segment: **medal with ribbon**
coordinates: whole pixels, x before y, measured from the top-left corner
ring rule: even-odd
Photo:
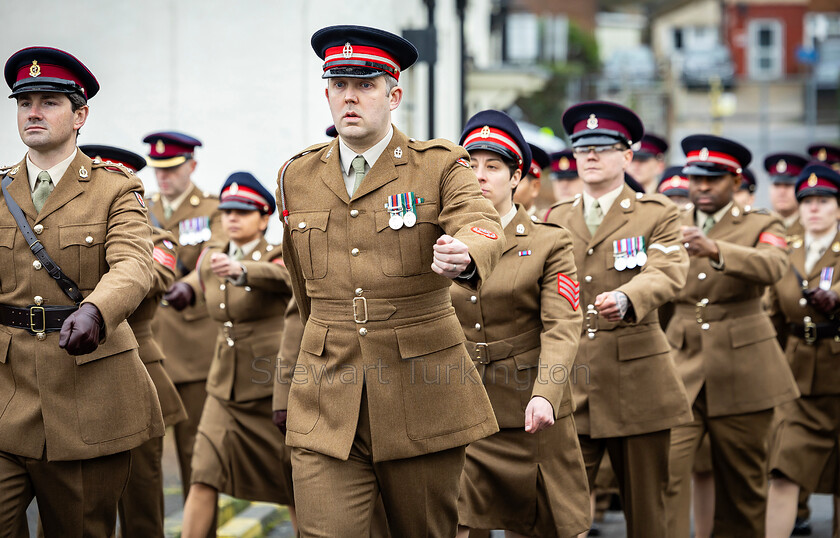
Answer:
[[[403,220],[406,227],[412,227],[417,223],[416,206],[414,192],[408,192],[400,195],[404,201],[403,208]]]
[[[824,267],[821,272],[820,277],[819,288],[826,291],[830,290],[832,282],[834,267]]]
[[[647,260],[647,256],[645,248],[645,241],[644,236],[638,236],[638,245],[639,247],[636,256],[637,265],[640,267],[644,266]]]
[[[618,271],[622,271],[627,268],[626,252],[624,248],[623,240],[613,240],[614,260],[614,268]]]
[[[628,253],[626,265],[628,269],[633,269],[637,267],[636,252],[636,238],[634,237],[621,240],[626,243]]]
[[[401,195],[390,195],[388,198],[387,209],[390,215],[389,222],[389,227],[394,230],[398,230],[403,226],[404,222],[402,214],[403,213],[402,204],[402,199]]]

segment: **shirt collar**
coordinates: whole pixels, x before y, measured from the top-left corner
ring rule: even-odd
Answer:
[[[716,225],[731,208],[735,204],[731,200],[728,204],[711,215],[713,218]],[[696,223],[698,227],[702,228],[705,222],[709,215],[701,210],[698,209],[696,215],[695,223]]]
[[[799,221],[799,213],[797,212],[788,217],[781,219],[783,220],[783,224],[786,229],[788,229],[794,225],[795,223]]]
[[[55,165],[49,169],[46,170],[49,174],[54,187],[56,186],[61,178],[65,173],[76,156],[78,151],[75,147],[73,153],[68,157]],[[30,183],[30,187],[33,192],[37,183],[37,176],[42,170],[30,160],[28,153],[27,152],[26,162],[28,178]]]
[[[812,246],[817,248],[820,251],[825,252],[831,244],[836,234],[835,230],[830,230],[822,236],[818,237],[814,236],[808,232],[805,233],[805,245],[810,250]]]
[[[510,210],[505,215],[501,216],[501,224],[503,229],[507,227],[508,224],[512,221],[515,216],[517,212],[517,208],[515,204],[513,204]]]
[[[246,257],[250,255],[252,251],[256,248],[260,241],[262,237],[258,237],[258,238],[238,247],[243,251],[243,256]],[[228,255],[232,257],[237,246],[232,240],[229,244]]]
[[[597,199],[604,215],[606,215],[611,207],[622,191],[625,184],[622,182],[620,186],[613,190],[608,192]],[[586,211],[590,208],[596,199],[596,198],[584,191],[583,195],[584,201],[584,207]]]
[[[383,139],[361,154],[364,158],[368,167],[372,168],[392,139],[393,133],[393,126],[390,126],[388,132]],[[348,147],[339,134],[339,153],[343,172],[348,176],[351,172],[351,167],[352,161],[358,154]]]
[[[164,208],[171,208],[172,212],[176,211],[186,199],[190,194],[193,190],[194,186],[191,181],[189,185],[178,197],[171,202],[161,195],[161,200],[163,204]]]

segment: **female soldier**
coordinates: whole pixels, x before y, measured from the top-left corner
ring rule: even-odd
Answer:
[[[192,482],[185,506],[183,537],[205,537],[213,522],[213,511],[219,491],[244,499],[293,505],[290,454],[284,443],[284,437],[272,423],[272,396],[277,356],[284,328],[284,314],[291,295],[288,273],[281,257],[281,249],[268,243],[263,236],[275,207],[274,199],[251,173],[236,172],[226,180],[220,195],[223,227],[230,241],[225,245],[208,246],[198,259],[196,271],[167,294],[168,302],[177,308],[193,303],[197,297],[205,300],[211,317],[219,322],[220,330],[207,384],[208,395],[198,429],[192,465]],[[295,511],[289,506],[293,524]]]
[[[767,504],[767,537],[789,537],[793,529],[800,487],[810,491],[821,491],[825,481],[836,498],[840,491],[837,462],[840,430],[840,371],[837,367],[837,356],[840,350],[837,314],[840,307],[840,235],[837,231],[840,174],[825,166],[816,164],[805,167],[798,177],[795,190],[805,235],[791,243],[790,271],[771,288],[772,303],[777,315],[782,315],[789,328],[786,344],[786,354],[803,396],[781,407],[781,421],[775,434],[770,457],[771,477]],[[826,477],[824,473],[832,471],[834,475]]]
[[[512,204],[512,195],[524,172],[529,169],[531,153],[514,121],[501,111],[481,111],[469,120],[459,142],[469,153],[484,196],[493,202],[505,229],[506,249],[496,268],[476,295],[457,285],[451,288],[453,303],[468,340],[467,347],[482,376],[501,431],[468,445],[459,501],[459,536],[466,536],[469,528],[507,530],[507,536],[570,537],[588,529],[589,501],[586,474],[573,418],[569,377],[581,330],[582,319],[570,233],[558,226],[532,222],[524,208]]]

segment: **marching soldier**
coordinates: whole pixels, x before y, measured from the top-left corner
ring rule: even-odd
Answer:
[[[158,132],[146,136],[143,141],[151,146],[146,162],[154,169],[160,193],[153,194],[149,213],[153,225],[161,228],[174,235],[179,246],[175,280],[181,280],[194,270],[200,252],[211,239],[218,240],[222,237],[217,197],[204,193],[193,184],[191,177],[197,163],[194,156],[195,148],[202,145],[199,140],[179,132]],[[213,355],[217,330],[204,304],[199,303],[180,312],[168,307],[166,296],[153,321],[153,332],[166,358],[165,367],[176,387],[187,411],[188,419],[174,425],[174,437],[182,483],[182,493],[185,500],[191,481],[190,467],[197,428],[206,397],[205,386]]]
[[[840,147],[821,143],[817,143],[809,146],[807,152],[811,158],[820,162],[832,168],[836,171],[840,170]]]
[[[529,169],[523,177],[514,193],[514,203],[522,205],[531,219],[535,222],[541,220],[536,203],[541,190],[541,179],[543,170],[550,166],[550,160],[548,154],[543,150],[537,146],[529,143],[528,145],[532,155],[532,159]]]
[[[126,318],[138,307],[152,285],[152,250],[141,182],[128,170],[94,162],[76,147],[77,134],[88,118],[88,102],[100,89],[94,75],[75,57],[56,48],[32,47],[18,51],[6,62],[4,76],[17,103],[18,130],[29,152],[17,165],[3,171],[0,209],[0,405],[0,537],[28,536],[26,510],[34,495],[37,500],[46,536],[111,536],[115,529],[118,500],[128,481],[132,449],[164,434],[163,422],[156,390],[139,356],[138,345]]]
[[[399,106],[403,93],[397,82],[401,72],[415,62],[418,52],[403,38],[378,29],[357,26],[333,26],[313,34],[312,47],[324,61],[325,91],[339,138],[313,146],[286,163],[279,173],[277,197],[285,220],[283,251],[305,327],[288,403],[287,444],[291,446],[296,505],[301,536],[359,536],[368,532],[375,495],[380,492],[393,536],[452,536],[456,532],[458,483],[464,462],[466,444],[498,431],[492,408],[464,345],[464,335],[453,309],[449,289],[451,279],[474,290],[485,280],[501,254],[504,242],[497,212],[482,196],[465,151],[444,139],[421,142],[406,136],[390,124],[390,112]]]
[[[657,308],[673,298],[685,281],[688,258],[679,241],[678,209],[662,195],[637,193],[624,183],[624,171],[632,158],[631,144],[642,137],[643,124],[632,111],[614,103],[596,101],[578,104],[566,110],[562,122],[571,139],[584,187],[583,195],[554,206],[547,219],[571,230],[575,245],[575,263],[581,279],[581,305],[587,305],[573,383],[573,396],[577,406],[575,417],[590,486],[594,483],[604,451],[608,452],[617,478],[629,537],[667,537],[664,497],[668,479],[668,452],[670,445],[670,428],[691,421],[691,414],[684,388],[673,365],[670,348],[658,321]],[[587,370],[582,379],[581,366]]]
[[[799,218],[799,208],[794,189],[797,178],[809,161],[803,156],[790,153],[776,153],[767,156],[764,161],[764,167],[771,180],[770,197],[772,209],[781,216],[786,233],[786,239],[789,244],[801,239],[805,233]]]
[[[837,477],[837,447],[840,427],[840,379],[837,367],[839,325],[836,316],[840,307],[840,287],[834,273],[840,274],[840,236],[837,232],[838,198],[840,191],[840,174],[823,165],[809,165],[802,170],[794,187],[805,232],[803,236],[792,240],[790,266],[784,277],[771,288],[774,310],[789,326],[785,352],[803,396],[778,408],[781,418],[770,453],[770,484],[767,503],[767,537],[790,537],[797,515],[797,503],[800,489],[833,493],[836,498],[840,493]],[[821,491],[819,479],[828,473],[830,491]]]
[[[671,166],[664,171],[658,185],[657,192],[666,196],[670,199],[681,209],[683,209],[690,204],[689,191],[689,181],[682,173],[682,166]]]
[[[583,182],[578,175],[576,160],[571,150],[565,150],[551,154],[551,172],[550,177],[552,181],[552,189],[555,202],[559,202],[573,199],[575,195],[583,193]]]
[[[757,185],[755,176],[749,168],[744,168],[742,171],[742,178],[739,187],[733,195],[733,201],[747,211],[751,210],[755,201],[755,192],[757,189]]]
[[[475,114],[466,124],[459,143],[468,151],[483,194],[500,213],[505,232],[505,250],[499,263],[477,293],[452,284],[452,302],[468,340],[467,348],[481,373],[501,431],[468,445],[459,501],[460,536],[466,538],[470,529],[506,529],[524,537],[573,537],[589,528],[589,493],[584,466],[574,422],[570,380],[580,334],[579,284],[575,273],[572,236],[559,226],[533,222],[523,206],[511,202],[523,172],[529,169],[531,154],[515,122],[503,112],[488,110]]]
[[[170,426],[186,419],[186,412],[174,385],[163,367],[163,355],[152,333],[151,323],[163,295],[175,279],[177,253],[173,237],[167,232],[153,226],[152,231],[154,276],[151,289],[143,301],[127,320],[138,342],[140,356],[155,386],[161,406],[165,427]],[[119,502],[120,535],[124,538],[163,536],[164,514],[163,474],[161,462],[163,449],[163,438],[158,436],[131,450],[131,469],[128,483]],[[145,158],[132,152],[116,147],[99,145],[85,145],[78,148],[96,162],[104,160],[109,169],[122,166],[134,173],[146,166]]]
[[[694,210],[683,214],[682,240],[692,259],[687,283],[676,299],[676,308],[666,333],[675,353],[675,360],[693,404],[694,422],[672,430],[671,481],[669,488],[669,536],[679,538],[689,536],[690,475],[697,448],[705,432],[709,432],[715,485],[714,535],[727,536],[763,536],[766,492],[767,440],[774,407],[799,396],[792,375],[777,342],[773,325],[761,305],[764,288],[780,279],[788,263],[784,231],[779,219],[764,211],[747,211],[732,199],[742,181],[741,172],[750,162],[751,152],[736,142],[711,135],[692,135],[681,141],[688,162],[682,173],[688,176]]]
[[[668,143],[660,136],[650,133],[645,133],[640,141],[635,143],[633,149],[633,159],[628,167],[628,171],[642,186],[645,192],[652,193],[657,192],[658,182],[665,169],[665,157],[669,147]]]

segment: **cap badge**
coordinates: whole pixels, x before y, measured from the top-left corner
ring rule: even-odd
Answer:
[[[523,234],[525,233],[525,229],[524,225],[520,223],[520,224],[517,225],[516,229],[516,233],[519,234]]]
[[[84,166],[82,166],[79,171],[79,177],[83,178],[87,178],[88,176],[88,172]]]
[[[163,141],[159,139],[156,143],[155,148],[156,153],[162,154],[165,150],[165,145]]]
[[[353,55],[353,49],[352,45],[348,42],[344,45],[343,52],[343,56],[346,60],[347,59],[351,58]]]
[[[561,157],[558,163],[558,167],[561,171],[565,171],[569,169],[570,167],[570,163],[568,158],[564,156],[565,157]]]
[[[490,130],[489,126],[483,126],[480,132],[480,136],[483,138],[488,138],[490,134]]]
[[[817,185],[818,181],[818,179],[815,173],[812,173],[809,177],[807,181],[807,183],[809,187],[813,187]]]
[[[620,206],[625,209],[628,209],[630,206],[630,201],[627,197],[620,202]]]
[[[825,161],[827,158],[827,150],[824,148],[820,148],[817,154],[817,159],[821,161]]]
[[[598,126],[598,120],[595,114],[590,114],[588,121],[587,119],[586,127],[589,129],[596,129]]]
[[[709,157],[709,149],[705,147],[704,147],[700,150],[699,155],[699,157],[701,161],[707,161]]]
[[[232,195],[236,195],[238,193],[239,187],[237,183],[233,182],[230,187],[228,192]]]
[[[834,253],[836,253],[840,252],[840,242],[834,242],[831,248]]]
[[[397,158],[401,158],[403,153],[401,147],[397,147],[394,151],[394,157]]]
[[[200,200],[197,195],[192,195],[190,198],[190,204],[193,206],[197,206],[200,204]]]
[[[37,61],[33,60],[32,64],[30,67],[29,71],[29,75],[32,77],[37,77],[39,76],[41,72],[41,68]]]
[[[776,171],[781,174],[785,173],[786,172],[788,167],[786,161],[782,159],[778,161],[776,167]]]

